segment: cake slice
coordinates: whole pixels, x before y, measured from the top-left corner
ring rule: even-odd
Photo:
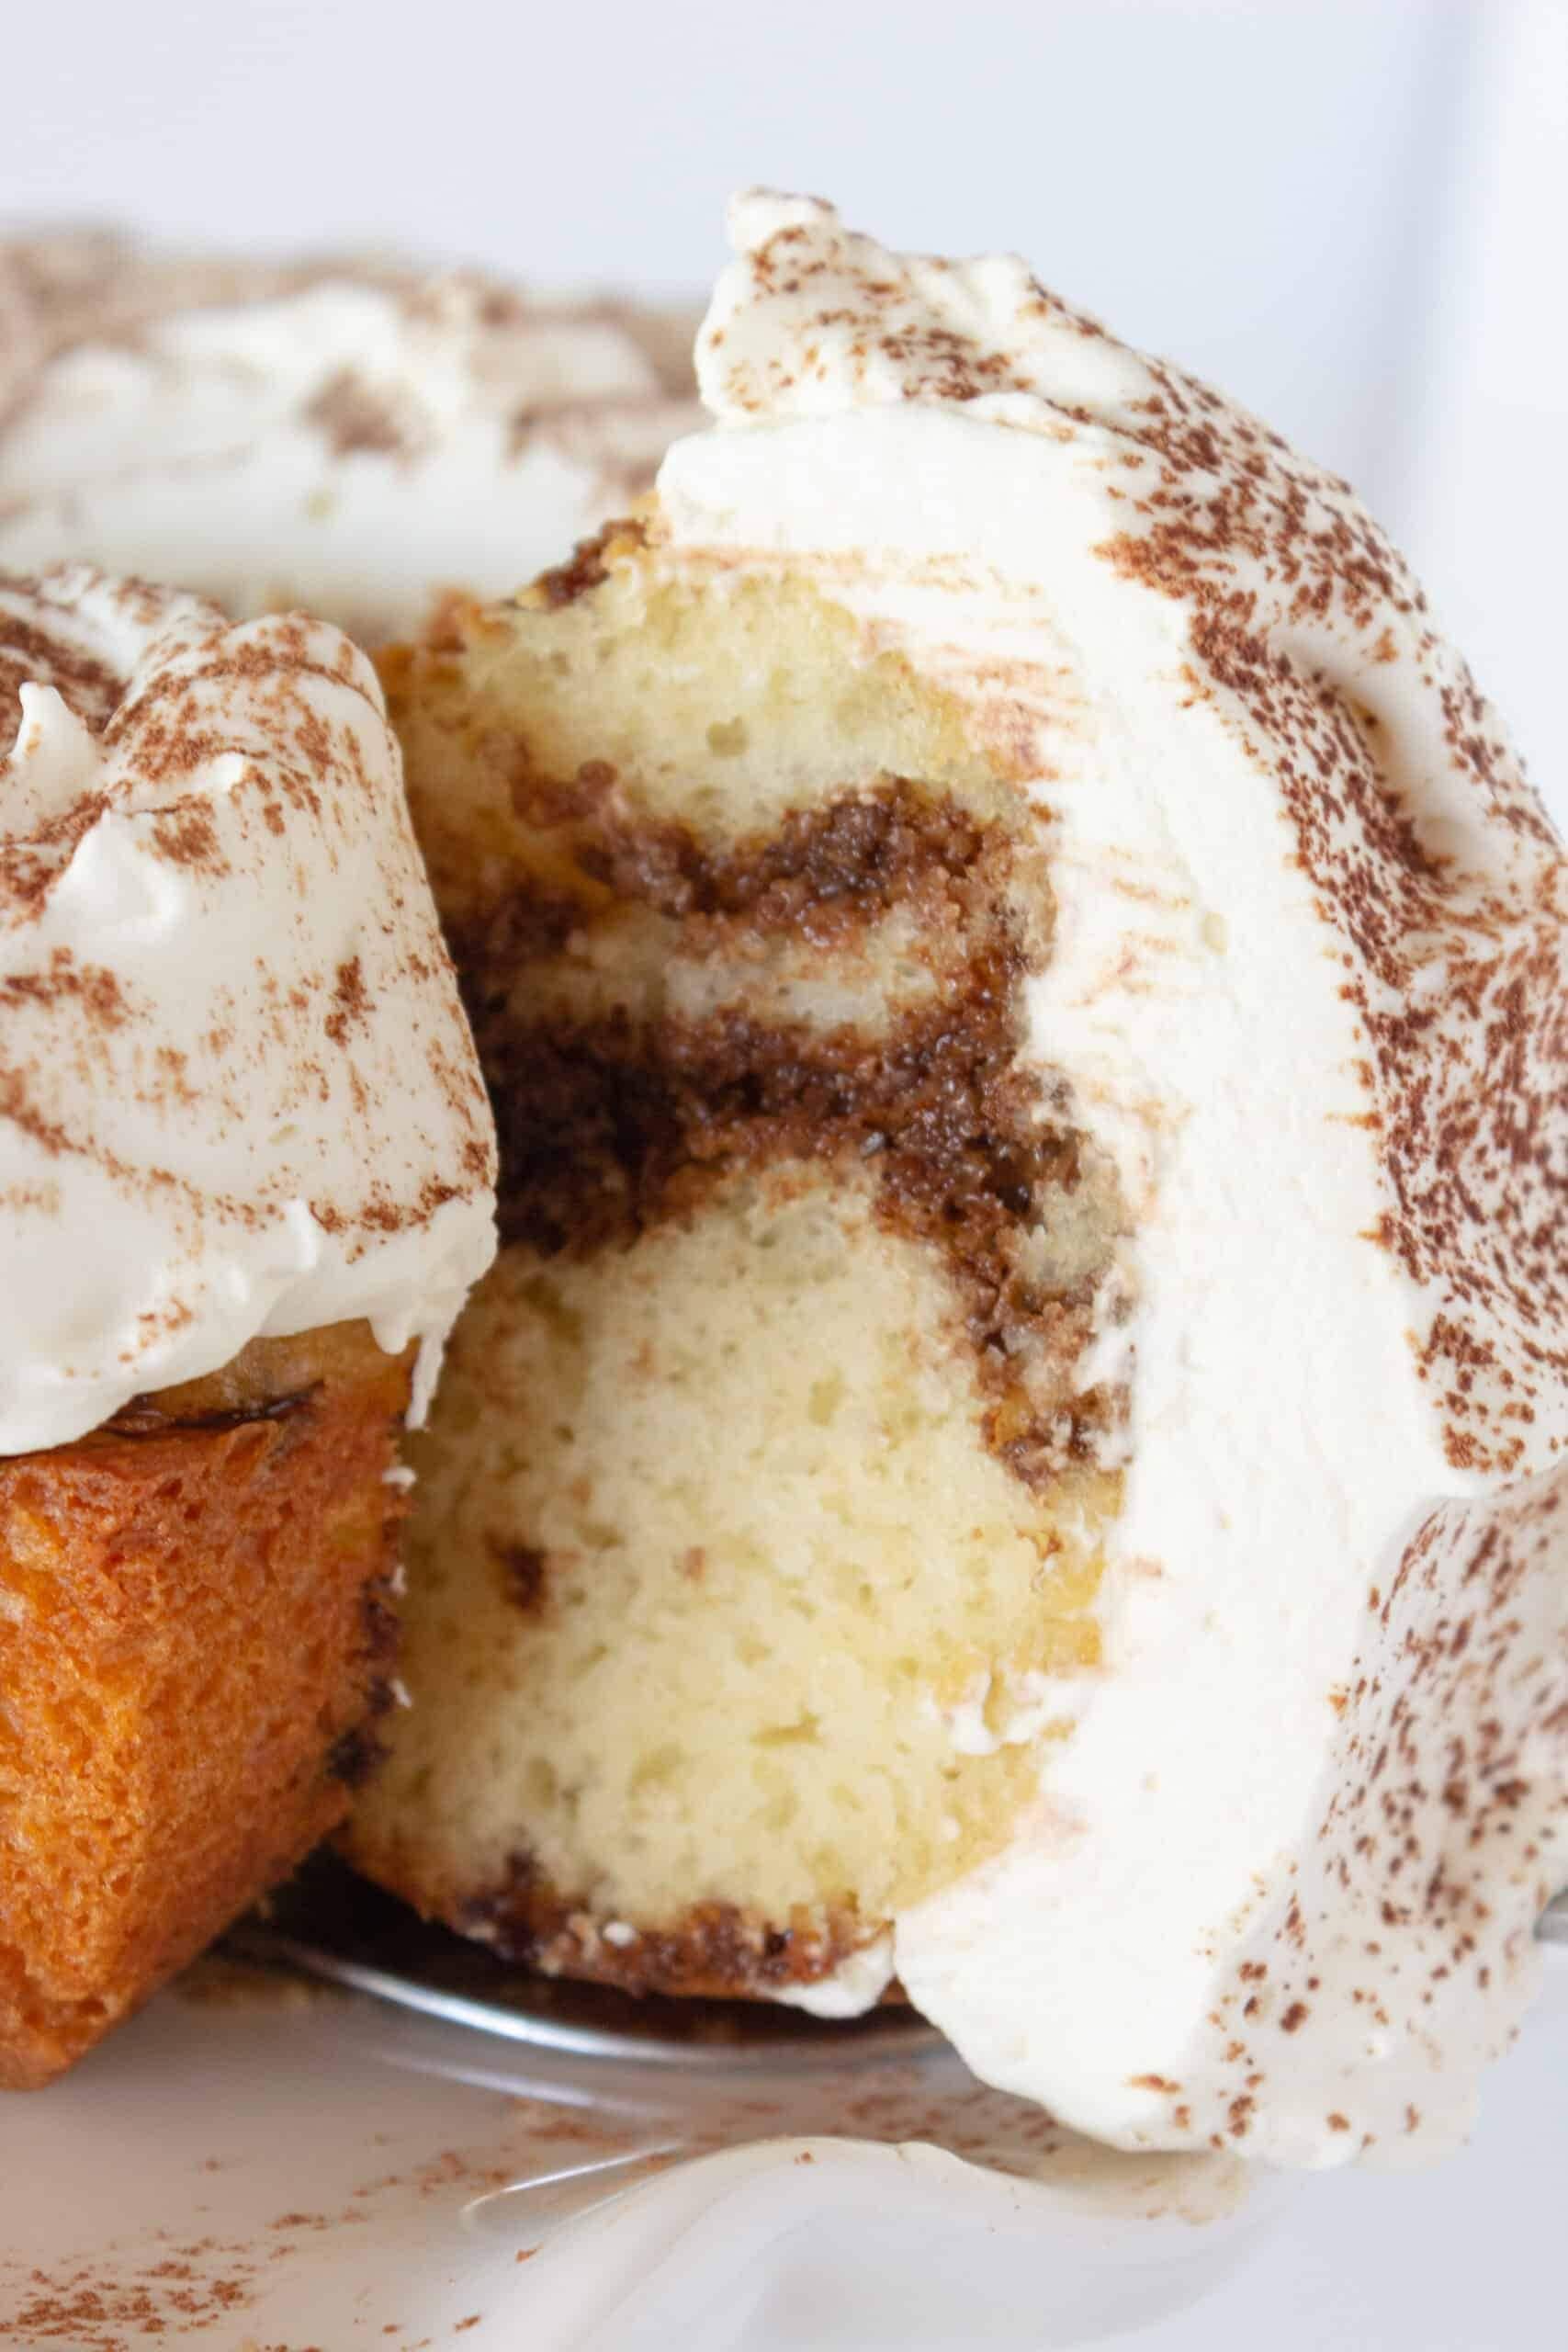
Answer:
[[[1034,1737],[996,1746],[987,1722],[1061,1713],[1055,1693],[1100,1654],[1094,1598],[1118,1485],[1125,1392],[1089,1361],[1122,1310],[1113,1263],[1125,1215],[1113,1166],[1021,1056],[1024,989],[1049,953],[1049,891],[1020,781],[967,725],[960,701],[896,652],[867,660],[851,618],[807,578],[728,575],[627,530],[513,611],[476,619],[461,650],[389,666],[422,836],[465,985],[504,1140],[506,1255],[455,1343],[447,1403],[423,1453],[412,1639],[422,1702],[353,1840],[383,1871],[382,1835],[411,1852],[391,1874],[513,1951],[663,1992],[788,1992],[819,2000],[824,1978],[886,1967],[886,1921],[995,1849],[1030,1789]]]
[[[383,664],[412,800],[501,1125],[502,1253],[464,1318],[418,1465],[406,1673],[413,1702],[347,1833],[361,1868],[503,1953],[637,1988],[772,1995],[853,2010],[899,1981],[980,2073],[1124,2145],[1222,2145],[1308,2164],[1447,2143],[1529,1995],[1532,1921],[1568,1866],[1568,1295],[1563,848],[1400,560],[1348,491],[1213,391],[1123,347],[1005,258],[961,266],[886,254],[814,202],[751,197],[698,348],[711,428],[672,448],[653,502],[512,602],[474,610]]]
[[[405,1417],[424,1412],[447,1328],[493,1249],[492,1137],[473,1051],[409,826],[395,745],[373,669],[336,629],[295,616],[235,627],[197,599],[67,566],[30,582],[0,577],[0,2086],[44,2083],[99,2038],[341,1821],[391,1702],[392,1588],[407,1482],[397,1453]]]

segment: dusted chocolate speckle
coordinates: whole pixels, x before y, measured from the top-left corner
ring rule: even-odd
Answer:
[[[136,1395],[214,1370],[253,1338],[292,1289],[333,1269],[326,1321],[365,1303],[378,1318],[403,1301],[414,1329],[444,1329],[489,1250],[492,1130],[408,823],[396,754],[374,671],[338,631],[295,615],[234,628],[198,599],[65,566],[36,582],[0,577],[0,683],[15,673],[18,703],[0,773],[0,1182],[8,1201],[7,1332],[0,1355],[0,1452],[65,1442],[109,1418]]]

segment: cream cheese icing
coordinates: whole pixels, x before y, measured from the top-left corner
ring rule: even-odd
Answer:
[[[412,1417],[422,1418],[447,1329],[493,1251],[494,1138],[479,1074],[404,805],[399,754],[372,665],[335,628],[296,615],[234,625],[200,600],[73,565],[30,581],[0,576],[0,1453],[14,1453],[80,1438],[138,1395],[219,1370],[249,1340],[364,1317],[389,1351],[420,1340]]]
[[[669,440],[691,424],[689,323],[610,301],[537,303],[481,277],[361,262],[279,264],[162,255],[81,233],[0,244],[0,566],[28,571],[68,558],[171,582],[212,597],[237,617],[299,606],[333,619],[369,644],[416,632],[442,592],[507,594],[646,487]]]
[[[1402,562],[1348,491],[1207,388],[1122,345],[1005,256],[964,264],[889,254],[815,201],[753,193],[735,207],[736,248],[698,342],[699,382],[715,427],[675,445],[660,472],[660,508],[676,548],[807,568],[862,624],[868,652],[895,645],[969,703],[977,729],[1025,758],[1055,894],[1053,956],[1032,989],[1028,1053],[1068,1087],[1077,1119],[1119,1165],[1132,1230],[1115,1280],[1131,1309],[1101,1317],[1095,1378],[1119,1368],[1131,1394],[1124,1498],[1101,1591],[1105,1665],[1041,1708],[1073,1731],[1043,1749],[1039,1798],[1001,1855],[897,1920],[886,1955],[843,1993],[863,2007],[894,1972],[982,2075],[1122,2146],[1223,2147],[1303,2165],[1434,2152],[1465,2130],[1483,2063],[1512,2035],[1536,1982],[1533,1923],[1568,1869],[1568,869],[1548,818]]]

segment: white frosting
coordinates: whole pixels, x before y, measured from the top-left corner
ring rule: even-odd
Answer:
[[[216,1371],[251,1340],[365,1317],[388,1351],[421,1341],[413,1414],[422,1415],[447,1329],[493,1251],[493,1141],[479,1075],[404,806],[399,756],[374,669],[335,628],[295,616],[231,627],[208,604],[75,567],[0,585],[0,687],[18,722],[0,775],[0,1453],[58,1445],[83,1435],[138,1395]]]
[[[804,566],[863,623],[867,650],[895,646],[967,700],[1040,812],[1056,899],[1053,956],[1030,994],[1031,1056],[1069,1082],[1077,1117],[1119,1164],[1132,1227],[1117,1278],[1134,1306],[1096,1346],[1122,1351],[1132,1395],[1125,1498],[1101,1591],[1105,1666],[1040,1709],[1073,1731],[1041,1747],[1041,1798],[1001,1856],[897,1921],[889,1965],[981,2075],[1124,2146],[1209,2145],[1309,2165],[1446,2145],[1467,2123],[1481,2063],[1509,2038],[1535,1981],[1531,1926],[1568,1866],[1568,1473],[1549,1475],[1568,1440],[1564,855],[1458,662],[1432,635],[1412,582],[1349,493],[1200,386],[1122,347],[1001,258],[963,266],[888,255],[810,201],[751,196],[699,345],[699,379],[718,428],[676,445],[660,471],[660,505],[677,549]]]
[[[894,1975],[892,1935],[885,1934],[849,1954],[836,1971],[827,1976],[777,1988],[771,1996],[775,2000],[822,2018],[842,2018],[860,2015],[876,2004]]]
[[[693,420],[671,367],[660,365],[665,322],[602,305],[541,307],[472,277],[162,262],[122,252],[112,264],[66,240],[57,248],[0,250],[0,297],[10,288],[11,401],[0,432],[0,566],[30,571],[69,558],[196,590],[239,616],[298,606],[330,617],[371,644],[417,630],[444,590],[491,596],[512,591],[646,488],[663,447]],[[41,348],[18,366],[29,323]]]

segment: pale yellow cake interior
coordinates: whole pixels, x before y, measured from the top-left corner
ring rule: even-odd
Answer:
[[[395,656],[387,666],[418,831],[431,859],[507,1136],[506,1071],[529,1069],[530,1039],[618,1054],[667,1086],[754,1046],[760,1077],[731,1083],[693,1125],[672,1181],[585,1240],[562,1228],[510,1242],[457,1330],[428,1433],[416,1441],[403,1672],[412,1700],[352,1831],[356,1858],[424,1906],[521,1945],[490,1899],[510,1881],[572,1923],[547,1961],[614,1972],[620,1952],[713,1906],[841,1949],[994,1849],[1033,1793],[1078,1679],[1097,1666],[1100,1544],[1118,1487],[1086,1440],[1076,1375],[1119,1216],[1113,1182],[1088,1150],[1045,1153],[1009,1213],[1004,1279],[991,1306],[945,1247],[1000,1159],[985,1134],[906,1212],[923,1164],[899,1121],[925,1087],[944,1136],[964,1128],[947,1102],[973,1023],[976,1055],[1005,1063],[1028,968],[1048,953],[1049,892],[1026,803],[950,698],[863,643],[819,582],[683,568],[632,544],[573,602],[530,599],[476,616],[459,645]],[[880,887],[787,873],[761,918],[732,876],[810,812],[886,791],[897,778],[907,808],[960,815],[979,847]],[[793,1049],[840,1057],[852,1077],[767,1125]],[[511,1200],[503,1165],[503,1229],[528,1236],[536,1203]],[[1058,1116],[1039,1089],[1018,1114],[1031,1135]],[[888,1107],[885,1133],[854,1097],[862,1084]]]

